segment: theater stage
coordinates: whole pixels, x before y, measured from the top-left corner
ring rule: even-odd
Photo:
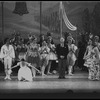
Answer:
[[[10,81],[8,80],[4,80],[5,75],[4,77],[4,75],[1,76],[0,74],[0,94],[1,92],[8,93],[18,93],[16,92],[21,93],[54,93],[65,92],[69,90],[72,90],[74,92],[99,92],[100,90],[100,81],[91,81],[87,79],[88,75],[88,73],[86,72],[75,72],[73,76],[68,76],[66,73],[66,79],[58,79],[58,75],[57,74],[55,75],[50,75],[43,77],[39,75],[37,75],[35,79],[34,78],[33,82],[20,82],[17,80],[17,76],[13,75],[11,76],[12,80]]]
[[[33,82],[21,82],[17,81],[17,77],[14,73],[11,77],[12,79],[11,81],[7,80],[4,80],[4,73],[1,75],[0,73],[0,98],[18,98],[19,100],[20,96],[22,98],[48,98],[48,97],[52,99],[53,98],[84,98],[88,97],[89,98],[94,98],[99,96],[100,98],[100,81],[91,81],[87,79],[88,75],[88,73],[87,72],[77,71],[79,72],[76,71],[73,76],[68,76],[66,73],[66,79],[58,79],[58,75],[50,75],[43,77],[42,77],[39,75],[37,75]],[[71,95],[71,96],[69,95],[74,93],[76,93],[75,95]],[[98,94],[96,97],[95,94],[98,93]],[[86,93],[82,96],[81,94]],[[89,96],[87,93],[90,93]],[[91,93],[95,93],[91,95]],[[71,94],[68,94],[69,93]]]

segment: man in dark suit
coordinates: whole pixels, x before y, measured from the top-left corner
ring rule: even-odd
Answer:
[[[65,77],[65,73],[67,61],[68,47],[64,45],[64,43],[65,39],[63,38],[60,39],[60,44],[57,45],[56,51],[58,58],[58,67],[59,79],[64,79]]]

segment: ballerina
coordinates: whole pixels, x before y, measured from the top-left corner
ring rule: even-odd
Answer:
[[[11,69],[10,68],[8,72],[9,72],[10,75],[12,73],[12,69],[17,67],[20,66],[20,68],[18,72],[18,79],[19,81],[33,81],[32,72],[31,69],[29,67],[31,67],[34,68],[35,70],[38,71],[39,73],[41,73],[40,71],[30,64],[31,64],[25,61],[24,59],[21,59],[21,61],[17,63],[18,64],[12,67]],[[28,67],[28,66],[30,66]]]
[[[55,52],[56,47],[54,43],[53,44],[53,40],[51,36],[49,36],[48,39],[47,44],[50,50],[50,51],[47,57],[48,57],[49,62],[48,63],[48,67],[47,74],[53,74],[51,73],[50,72],[52,61],[56,61],[57,59],[56,50]]]
[[[69,75],[73,75],[72,72],[73,67],[77,58],[76,57],[75,53],[78,48],[73,42],[74,41],[75,43],[75,41],[70,35],[68,38],[68,46],[69,52],[67,56],[67,60],[69,67],[68,66],[68,71]]]
[[[37,38],[34,38],[34,40],[32,40],[28,47],[27,54],[26,53],[27,58],[27,62],[30,63],[35,67],[39,69],[40,67],[40,59],[39,50],[38,52],[39,47],[37,43]],[[33,67],[32,70],[33,78],[35,78],[36,74],[36,72]]]
[[[44,74],[47,64],[48,66],[48,63],[49,59],[48,61],[48,55],[50,50],[48,46],[47,45],[46,41],[43,41],[42,45],[39,51],[40,53],[40,58],[41,60],[40,61],[41,65],[40,63],[41,66],[42,76],[46,75]]]

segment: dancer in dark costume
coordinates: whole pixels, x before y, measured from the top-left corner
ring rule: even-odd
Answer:
[[[40,46],[41,48],[43,41],[45,41],[45,35],[43,33],[41,36],[40,34],[40,39],[38,43]]]

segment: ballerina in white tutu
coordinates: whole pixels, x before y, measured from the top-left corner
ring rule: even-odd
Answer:
[[[55,52],[56,47],[51,36],[48,36],[47,44],[50,50],[47,57],[49,61],[48,64],[47,74],[53,74],[51,73],[50,73],[52,61],[56,61],[57,59],[56,50]]]
[[[16,64],[18,65],[13,66],[9,71],[9,73],[13,72],[10,70],[18,66],[20,66],[20,68],[18,72],[18,80],[21,81],[33,81],[32,77],[33,79],[32,74],[32,72],[30,68],[27,66],[33,67],[30,63],[27,63],[23,58],[21,61]],[[35,70],[39,71],[40,72],[39,70],[34,67],[35,68]]]

